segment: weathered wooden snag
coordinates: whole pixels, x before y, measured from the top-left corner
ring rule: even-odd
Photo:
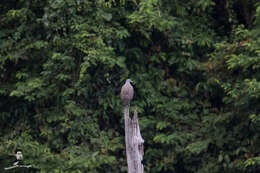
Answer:
[[[139,127],[137,111],[137,108],[135,108],[134,113],[133,119],[130,118],[129,113],[129,106],[125,106],[124,110],[125,128],[125,136],[126,150],[128,169],[128,173],[143,173],[144,171],[143,164],[142,166],[142,161],[144,153],[144,150],[143,145],[144,141],[141,135]]]
[[[122,104],[123,104],[124,108],[125,131],[125,136],[126,150],[128,169],[128,173],[143,173],[144,171],[143,164],[142,166],[142,161],[144,153],[143,145],[144,141],[142,138],[139,127],[137,111],[137,108],[135,108],[134,113],[133,119],[130,118],[129,113],[130,107],[130,103],[132,99],[134,94],[134,90],[131,84],[132,80],[131,79],[127,79],[124,85],[122,86],[120,95]]]

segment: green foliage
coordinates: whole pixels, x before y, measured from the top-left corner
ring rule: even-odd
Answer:
[[[249,1],[224,1],[202,0],[197,1],[121,0],[98,0],[94,1],[86,0],[16,0],[12,1],[4,0],[0,4],[0,128],[0,170],[11,165],[12,161],[6,156],[19,150],[24,152],[24,163],[33,165],[32,169],[16,169],[11,172],[104,172],[108,173],[127,172],[124,138],[124,125],[119,95],[120,89],[125,79],[130,78],[134,81],[135,94],[132,105],[138,107],[142,135],[145,141],[145,153],[144,158],[145,172],[155,173],[172,172],[196,173],[221,172],[259,172],[259,142],[260,120],[259,113],[260,81],[260,29],[260,3],[255,0]]]

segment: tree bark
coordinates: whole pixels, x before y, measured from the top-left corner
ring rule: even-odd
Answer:
[[[128,169],[128,173],[142,173],[144,172],[144,168],[143,167],[142,162],[144,151],[143,145],[144,141],[141,135],[139,127],[137,111],[137,108],[135,108],[134,113],[133,119],[130,118],[129,114],[129,110],[130,106],[125,106],[124,110],[125,128],[125,136],[126,150]]]

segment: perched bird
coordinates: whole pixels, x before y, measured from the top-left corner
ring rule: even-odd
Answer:
[[[134,82],[130,79],[127,79],[124,85],[122,86],[121,91],[121,101],[124,106],[130,106],[130,101],[132,100],[134,93],[133,86],[132,88],[131,82]]]

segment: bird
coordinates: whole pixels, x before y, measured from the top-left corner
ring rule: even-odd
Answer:
[[[134,94],[134,90],[131,84],[133,81],[131,79],[127,79],[125,83],[122,87],[121,90],[121,95],[120,93],[121,99],[121,103],[122,101],[123,106],[127,106],[129,107]]]

